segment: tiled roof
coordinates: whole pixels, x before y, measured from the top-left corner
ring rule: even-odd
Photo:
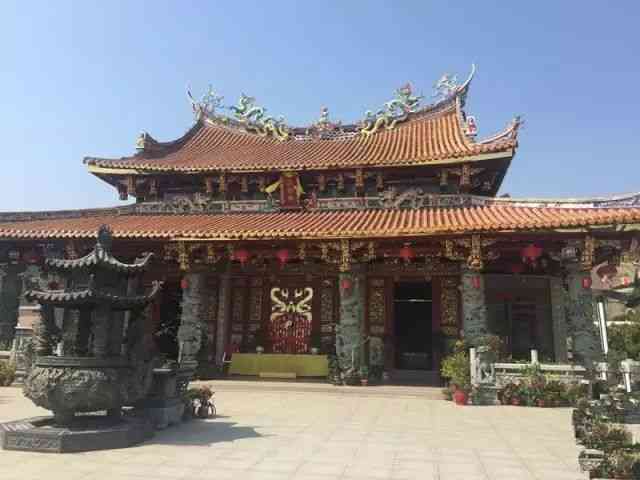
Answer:
[[[346,168],[374,166],[407,166],[425,164],[438,161],[453,161],[476,155],[510,151],[516,147],[516,128],[511,127],[487,142],[472,142],[463,131],[456,105],[453,101],[448,107],[435,112],[412,114],[411,118],[390,130],[383,129],[368,137],[358,135],[347,138],[323,139],[300,141],[295,139],[281,142],[270,137],[263,137],[234,128],[199,120],[193,128],[179,140],[167,143],[154,143],[154,147],[135,156],[116,159],[86,158],[85,162],[92,166],[122,169],[135,168],[150,171],[176,171],[191,172],[225,170],[230,171],[253,171]]]
[[[237,239],[257,240],[264,239],[299,239],[393,237],[405,237],[435,234],[457,234],[472,232],[526,231],[617,224],[640,223],[640,207],[614,208],[583,208],[527,207],[500,205],[454,208],[426,208],[411,210],[388,210],[382,209],[302,212],[205,214],[179,215],[101,215],[77,218],[53,219],[0,223],[0,239],[87,238],[94,238],[99,225],[109,224],[115,238],[173,239],[183,237],[218,240]]]

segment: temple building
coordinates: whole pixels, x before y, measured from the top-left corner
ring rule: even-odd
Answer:
[[[113,234],[113,253],[120,258],[133,260],[150,251],[158,258],[148,276],[165,282],[155,306],[153,332],[157,347],[169,356],[195,357],[202,367],[218,365],[231,354],[249,354],[264,350],[263,359],[287,353],[298,375],[305,375],[294,359],[336,353],[343,369],[362,365],[400,380],[405,375],[437,383],[440,361],[459,337],[469,341],[488,333],[502,336],[514,358],[527,358],[534,347],[545,360],[589,363],[598,359],[602,350],[592,286],[595,272],[612,271],[639,258],[640,195],[585,199],[519,199],[496,196],[518,147],[519,117],[495,135],[480,139],[475,118],[464,111],[473,73],[463,83],[446,74],[437,84],[433,102],[427,106],[408,83],[378,110],[367,112],[362,121],[348,125],[332,120],[326,107],[314,123],[305,127],[289,127],[282,117],[272,117],[246,94],[230,107],[211,89],[200,100],[189,95],[196,123],[178,140],[162,142],[143,132],[137,140],[135,155],[114,159],[86,157],[87,171],[111,185],[121,200],[136,199],[130,205],[108,208],[0,214],[0,341],[11,341],[18,318],[29,317],[29,306],[19,295],[27,283],[48,281],[41,267],[44,255],[73,259],[88,254],[100,225],[108,225]],[[256,373],[255,367],[232,366],[232,373]]]

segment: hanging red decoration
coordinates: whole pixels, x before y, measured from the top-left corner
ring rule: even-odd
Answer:
[[[583,277],[582,282],[582,286],[584,289],[588,289],[591,288],[592,284],[592,280],[591,277]]]
[[[525,267],[524,266],[522,263],[515,263],[511,265],[510,266],[509,268],[512,274],[519,274],[523,273]]]
[[[415,253],[411,246],[408,244],[404,244],[404,246],[400,249],[399,254],[400,258],[402,258],[406,263],[410,262],[414,257],[415,259]]]
[[[521,255],[524,263],[535,263],[542,254],[544,250],[540,247],[539,247],[534,244],[531,244],[521,250]]]
[[[240,262],[243,267],[249,259],[250,257],[250,253],[245,249],[241,248],[236,250],[235,250],[233,255],[233,259]]]
[[[289,259],[290,254],[288,249],[284,248],[277,250],[275,257],[280,261],[281,267],[285,265]]]
[[[474,289],[480,289],[481,285],[481,280],[480,276],[476,275],[475,275],[471,277],[471,282]]]
[[[630,285],[631,281],[630,277],[626,276],[625,275],[622,279],[622,281],[623,285],[627,286]]]
[[[31,264],[37,264],[39,261],[39,257],[38,253],[34,250],[32,249],[25,253],[23,258],[26,263]]]
[[[345,291],[351,289],[352,285],[352,283],[351,279],[347,278],[345,278],[341,280],[340,285],[341,289]]]
[[[180,286],[182,290],[186,290],[188,287],[189,283],[187,279],[188,278],[182,278],[180,284]]]

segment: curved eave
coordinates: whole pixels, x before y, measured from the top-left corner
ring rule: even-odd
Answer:
[[[127,274],[134,274],[144,272],[148,267],[153,256],[153,253],[147,253],[132,264],[125,264],[109,254],[98,255],[93,251],[80,259],[47,259],[45,263],[48,268],[54,270],[65,271],[87,269],[99,267]]]
[[[377,209],[303,212],[251,213],[172,215],[135,215],[105,218],[51,221],[38,221],[4,225],[0,224],[0,239],[15,240],[92,238],[98,224],[110,224],[114,238],[130,240],[248,241],[395,238],[458,235],[474,233],[497,234],[519,232],[523,233],[557,231],[583,231],[587,229],[603,231],[634,231],[640,223],[640,207],[612,208],[551,208],[492,205],[483,206],[446,207],[394,210]]]
[[[518,143],[514,141],[502,144],[494,150],[487,148],[488,152],[471,155],[463,154],[451,156],[443,156],[426,159],[408,159],[386,163],[350,165],[346,168],[338,163],[324,166],[312,167],[304,165],[288,165],[287,169],[307,172],[363,168],[368,170],[411,167],[429,167],[454,166],[466,163],[474,163],[498,159],[509,159],[513,157]],[[113,174],[117,176],[171,174],[177,173],[194,175],[220,172],[233,173],[254,173],[277,172],[282,170],[273,168],[266,169],[246,168],[241,169],[227,168],[222,168],[214,166],[182,167],[177,168],[173,166],[145,164],[144,166],[137,166],[115,163],[109,166],[89,165],[87,171],[108,182],[108,176]]]
[[[152,288],[148,294],[131,296],[122,296],[113,294],[90,288],[79,290],[66,291],[64,290],[46,291],[42,290],[27,290],[24,295],[28,301],[57,306],[92,305],[105,303],[110,305],[115,308],[137,308],[144,307],[155,299],[160,292],[162,287],[162,282],[156,282],[152,283]]]

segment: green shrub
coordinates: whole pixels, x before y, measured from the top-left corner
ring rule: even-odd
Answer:
[[[11,362],[7,361],[0,361],[0,386],[10,386],[15,379],[15,375],[16,371],[15,365]]]
[[[443,377],[449,379],[450,383],[462,390],[469,391],[471,386],[470,369],[469,356],[465,348],[459,345],[454,353],[444,358],[441,367],[441,373]]]

